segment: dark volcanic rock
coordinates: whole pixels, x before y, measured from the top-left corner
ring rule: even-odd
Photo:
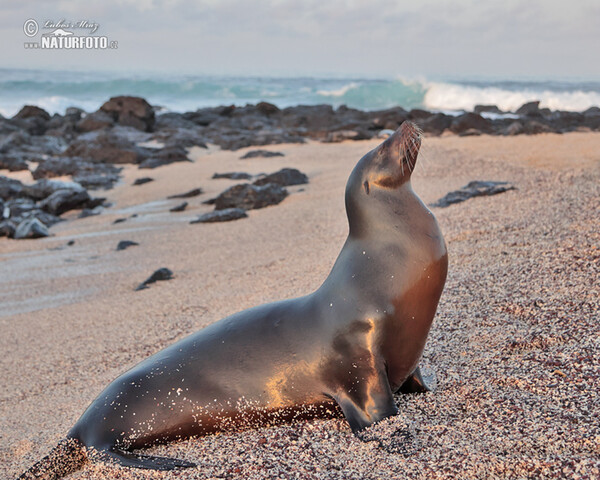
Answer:
[[[132,185],[137,186],[141,185],[154,181],[154,179],[149,177],[142,177],[135,180]]]
[[[66,175],[72,175],[74,180],[78,183],[87,188],[111,188],[118,180],[121,169],[111,164],[107,164],[91,162],[86,161],[80,157],[54,157],[41,162],[33,173],[33,179],[48,178]]]
[[[16,230],[16,225],[12,222],[8,220],[2,220],[4,221],[0,221],[0,237],[1,237],[5,236],[9,238],[13,238]]]
[[[139,166],[140,169],[147,168],[151,169],[177,162],[192,162],[187,156],[187,152],[183,147],[175,146],[169,146],[160,149],[150,155],[150,157],[143,161]]]
[[[526,120],[523,126],[523,133],[529,134],[550,133],[548,132],[558,131],[540,121],[533,120],[529,119],[530,120]]]
[[[166,112],[168,113],[163,113],[157,116],[154,128],[158,135],[163,133],[161,132],[175,131],[178,129],[182,129],[193,130],[199,126],[184,115],[189,115],[175,112]]]
[[[137,246],[140,244],[139,243],[132,241],[127,240],[123,240],[119,242],[116,248],[117,251],[125,250],[126,249],[133,246]]]
[[[546,115],[545,114],[543,119],[537,119],[539,120],[551,123],[549,127],[551,131],[565,132],[572,131],[585,124],[585,117],[582,113],[567,111],[556,111]],[[533,123],[533,120],[528,121]]]
[[[257,179],[254,183],[254,185],[264,185],[269,183],[273,183],[282,186],[288,186],[308,183],[308,178],[305,174],[294,168],[284,168],[276,172]]]
[[[361,140],[368,139],[372,138],[373,134],[364,130],[357,129],[355,130],[340,130],[329,132],[326,136],[322,141],[328,143],[337,143],[348,140]]]
[[[29,218],[24,220],[17,226],[13,236],[16,239],[30,239],[37,238],[46,237],[50,235],[48,229],[41,221],[36,218]]]
[[[265,158],[272,157],[283,157],[284,155],[283,153],[279,152],[275,152],[264,150],[253,150],[249,151],[241,157],[239,158],[244,159],[263,157]]]
[[[106,190],[111,189],[120,178],[118,172],[100,173],[96,173],[93,171],[81,171],[73,176],[73,180],[88,189],[93,190],[102,189]],[[107,167],[112,167],[112,165],[104,165]]]
[[[172,146],[187,147],[197,146],[203,148],[208,148],[204,137],[200,132],[200,128],[192,124],[193,128],[172,128],[170,127],[161,129],[160,131],[156,132],[153,138],[158,141],[164,143],[166,147]]]
[[[0,152],[8,152],[13,149],[28,145],[32,142],[31,136],[27,132],[19,131],[16,131],[0,136]]]
[[[524,132],[524,128],[522,123],[519,121],[513,121],[505,128],[500,132],[504,135],[506,135],[511,136],[520,134]]]
[[[459,203],[474,197],[481,196],[491,196],[511,190],[515,190],[515,187],[506,182],[482,181],[472,181],[460,189],[449,193],[432,205],[435,207],[447,207],[452,204]]]
[[[215,198],[215,210],[221,210],[229,208],[241,208],[246,210],[263,208],[272,205],[278,204],[285,199],[288,194],[286,189],[276,184],[271,183],[261,186],[246,184],[241,184],[233,186],[228,189]]]
[[[8,178],[4,176],[0,176],[0,199],[5,200],[27,196],[24,192],[25,187],[20,181],[13,179]]]
[[[115,122],[114,118],[106,112],[99,110],[99,111],[86,115],[84,118],[77,122],[76,127],[80,132],[88,132],[96,130],[105,129],[114,126]]]
[[[480,114],[484,112],[489,113],[502,114],[503,112],[495,105],[476,105],[474,108],[473,112],[479,114]]]
[[[23,186],[26,196],[34,200],[43,200],[55,192],[61,190],[74,190],[78,191],[83,190],[82,186],[77,183],[59,180],[48,179],[44,178],[39,180],[31,185]]]
[[[24,119],[37,117],[41,118],[46,121],[50,120],[50,116],[48,112],[43,109],[36,106],[29,105],[25,105],[13,118],[20,119]]]
[[[28,170],[28,165],[22,156],[17,156],[8,154],[4,154],[0,153],[0,169],[7,169],[10,171],[19,171]]]
[[[515,113],[522,116],[541,116],[539,107],[540,101],[534,101],[523,104],[520,108],[517,109]]]
[[[4,200],[8,200],[12,198],[16,198],[28,196],[22,190],[26,187],[22,183],[17,180],[0,175],[0,199]]]
[[[189,198],[201,195],[203,192],[201,188],[196,188],[184,193],[172,195],[167,197],[169,199],[185,198]]]
[[[149,150],[137,146],[130,140],[124,136],[118,135],[111,131],[101,131],[89,132],[81,135],[64,151],[63,156],[72,157],[81,157],[85,160],[91,162],[111,163],[115,164],[132,163],[139,163],[145,159],[150,154]]]
[[[249,174],[244,172],[228,172],[226,173],[214,173],[212,177],[212,179],[221,179],[242,180],[247,180],[252,178],[252,175]]]
[[[139,97],[125,96],[113,97],[101,106],[100,110],[110,115],[118,123],[125,126],[130,126],[143,131],[152,131],[155,123],[155,115],[154,110],[150,104],[144,99]]]
[[[95,216],[100,214],[102,210],[102,207],[98,207],[94,208],[83,208],[78,216],[79,219],[86,218],[91,216]]]
[[[264,102],[259,102],[255,107],[258,112],[264,115],[271,115],[276,114],[280,112],[280,109],[276,106],[270,103],[266,102],[262,101]]]
[[[454,117],[441,113],[437,113],[426,118],[422,120],[418,120],[416,123],[424,132],[429,133],[435,135],[441,135],[452,123]]]
[[[584,122],[584,126],[585,126],[593,130],[600,130],[600,107],[591,107],[583,112]]]
[[[470,129],[474,129],[484,133],[490,133],[492,130],[492,122],[489,120],[484,118],[480,115],[469,112],[454,118],[449,128],[454,133],[460,134]]]
[[[216,210],[212,212],[207,213],[190,222],[190,224],[203,223],[223,222],[235,220],[248,217],[248,216],[245,210],[240,208],[228,208],[221,210]]]
[[[26,105],[12,118],[12,123],[26,130],[30,135],[43,135],[48,127],[48,122],[50,119],[50,115],[44,110],[36,106]]]
[[[408,119],[411,120],[415,121],[424,120],[428,118],[433,115],[433,113],[425,110],[419,109],[413,109],[408,112]]]
[[[227,150],[236,150],[255,145],[268,145],[286,143],[304,143],[305,140],[303,136],[291,133],[283,128],[268,128],[260,130],[230,130],[212,129],[210,136],[210,141]]]
[[[371,112],[371,124],[373,129],[378,130],[388,129],[395,131],[402,123],[408,119],[408,112],[400,107],[395,107],[389,109]]]
[[[168,211],[173,212],[180,212],[184,211],[187,207],[188,206],[188,202],[184,202],[172,208]]]
[[[65,189],[56,191],[39,203],[40,208],[54,215],[60,215],[70,210],[86,208],[92,208],[98,205],[98,200],[102,203],[103,199],[98,199],[94,202],[89,195],[86,190]]]
[[[138,286],[135,290],[138,291],[149,287],[147,286],[158,281],[162,281],[169,280],[173,278],[173,272],[167,268],[164,267],[157,270],[147,279]]]
[[[3,206],[3,218],[10,218],[18,223],[21,219],[29,217],[38,212],[39,209],[33,200],[29,198],[15,198],[7,201]]]

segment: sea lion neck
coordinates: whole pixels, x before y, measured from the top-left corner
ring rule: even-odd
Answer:
[[[346,208],[351,235],[361,235],[367,232],[374,232],[387,227],[392,223],[402,225],[402,219],[410,210],[412,204],[422,204],[413,191],[410,182],[412,172],[415,167],[421,143],[421,131],[412,123],[404,122],[395,132],[377,147],[365,155],[358,163],[351,174],[346,187]]]

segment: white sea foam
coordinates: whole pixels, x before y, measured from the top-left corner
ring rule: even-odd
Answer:
[[[342,97],[351,90],[359,87],[359,84],[355,82],[350,83],[345,85],[337,89],[330,90],[326,90],[322,89],[315,92],[319,95],[330,97]]]
[[[545,107],[555,110],[582,111],[592,106],[600,105],[600,92],[579,90],[569,91],[556,91],[545,89],[532,89],[512,90],[495,87],[484,87],[446,83],[429,83],[423,102],[426,108],[434,110],[461,110],[472,111],[475,105],[495,105],[504,111],[514,111],[527,102],[539,100],[541,108]]]
[[[541,106],[556,109],[581,111],[600,103],[600,81],[594,80],[577,82],[545,81],[510,81],[498,79],[489,81],[446,81],[432,82],[422,77],[385,79],[335,78],[281,78],[221,77],[178,75],[142,75],[126,76],[108,73],[80,72],[54,72],[0,69],[0,115],[11,117],[27,104],[40,106],[50,113],[63,113],[68,106],[77,106],[89,112],[97,110],[109,97],[120,95],[134,95],[144,97],[153,105],[160,106],[166,111],[184,112],[206,107],[234,104],[240,106],[265,100],[283,108],[296,105],[311,105],[326,103],[336,107],[343,105],[364,110],[376,110],[399,106],[407,109],[424,108],[456,115],[463,110],[471,111],[476,104],[494,104],[504,111],[513,111],[527,101],[540,100]]]

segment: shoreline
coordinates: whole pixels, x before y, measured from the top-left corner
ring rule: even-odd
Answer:
[[[193,112],[157,114],[156,109],[141,97],[120,96],[109,99],[97,111],[90,113],[74,108],[68,108],[64,115],[52,115],[37,106],[26,105],[11,119],[0,118],[0,173],[7,170],[15,175],[29,171],[37,182],[31,186],[13,179],[13,174],[0,176],[0,237],[27,238],[47,236],[51,227],[65,218],[64,214],[75,209],[83,209],[82,215],[98,214],[109,207],[102,192],[110,190],[120,180],[123,166],[131,164],[148,171],[180,162],[189,162],[202,151],[208,154],[221,151],[316,141],[324,143],[378,139],[389,135],[405,121],[411,121],[422,129],[426,137],[462,136],[517,136],[524,134],[583,132],[600,131],[600,108],[592,107],[582,113],[553,111],[539,108],[539,102],[529,102],[507,116],[495,106],[477,106],[474,111],[455,116],[415,109],[407,111],[400,107],[368,112],[341,106],[334,110],[330,105],[299,106],[282,109],[266,101],[244,107],[226,106],[199,109]],[[278,155],[262,148],[248,155]],[[69,183],[59,183],[58,179],[66,179]]]

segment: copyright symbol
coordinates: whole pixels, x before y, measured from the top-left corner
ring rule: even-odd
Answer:
[[[33,19],[29,19],[24,22],[23,30],[26,36],[31,37],[35,36],[38,32],[39,28],[38,23]]]

